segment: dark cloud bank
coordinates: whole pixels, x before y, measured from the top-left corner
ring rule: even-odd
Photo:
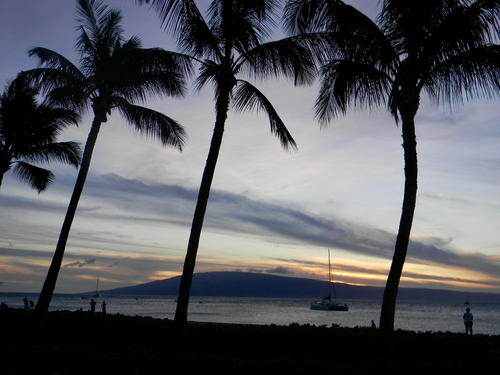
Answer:
[[[333,248],[364,255],[386,259],[392,259],[395,238],[395,234],[335,218],[334,211],[330,217],[322,217],[294,207],[293,203],[257,201],[246,196],[222,191],[212,190],[205,222],[206,227],[230,232],[284,239]],[[190,224],[197,196],[197,190],[174,185],[146,184],[137,180],[128,180],[116,175],[111,174],[93,178],[85,192],[119,207],[126,203],[127,207],[142,213],[140,217],[152,217],[174,222]],[[411,240],[408,255],[409,260],[419,263],[434,264],[462,268],[496,276],[500,273],[500,264],[481,254],[460,254],[446,248],[446,242],[436,238],[435,244],[427,244]]]
[[[205,220],[205,229],[263,237],[270,240],[294,243],[300,242],[383,259],[392,259],[395,240],[395,234],[375,228],[344,221],[332,212],[330,217],[319,216],[296,207],[291,203],[258,201],[243,195],[239,195],[223,191],[212,190]],[[147,184],[137,180],[126,179],[113,174],[97,176],[90,175],[83,193],[87,202],[91,202],[91,209],[84,203],[78,213],[82,215],[94,215],[112,220],[145,221],[157,221],[189,226],[193,214],[197,196],[197,190],[174,185],[151,183]],[[500,272],[500,266],[497,261],[490,259],[481,254],[460,254],[447,247],[446,242],[436,238],[434,244],[411,241],[408,254],[408,260],[416,263],[433,264],[465,269],[475,271],[496,277]],[[23,199],[20,203],[23,209],[28,209],[29,202]],[[39,201],[33,200],[34,209],[43,209]],[[77,262],[67,266],[80,267],[86,264]],[[54,206],[50,203],[46,209],[53,210]],[[0,205],[5,203],[0,196]],[[11,200],[9,206],[16,205]],[[279,270],[281,274],[287,271]]]

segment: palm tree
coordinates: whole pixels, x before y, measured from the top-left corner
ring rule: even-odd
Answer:
[[[142,102],[150,95],[163,95],[182,96],[185,89],[184,75],[190,72],[190,63],[180,55],[158,49],[142,49],[138,37],[124,41],[120,25],[121,15],[118,11],[110,10],[99,0],[77,0],[77,6],[80,35],[77,41],[77,48],[80,58],[81,70],[55,51],[37,47],[31,50],[30,55],[37,58],[41,67],[22,73],[22,78],[32,82],[46,90],[50,90],[50,99],[82,110],[91,105],[94,116],[91,128],[85,147],[82,162],[53,258],[35,310],[38,314],[47,312],[56,283],[69,234],[90,165],[93,151],[101,125],[107,121],[107,117],[115,108],[140,132],[159,139],[163,145],[171,145],[181,150],[185,137],[184,129],[175,121],[161,113],[139,106],[133,102]]]
[[[62,129],[69,125],[77,125],[80,118],[76,112],[48,103],[38,103],[37,98],[39,91],[18,81],[12,81],[6,88],[0,99],[0,187],[1,187],[4,175],[12,168],[14,173],[17,177],[39,193],[44,190],[53,182],[54,176],[51,171],[31,164],[32,162],[45,163],[52,161],[58,161],[78,167],[81,161],[81,150],[79,144],[75,142],[56,142],[57,137]]]
[[[284,148],[296,148],[296,144],[278,114],[264,94],[248,81],[239,78],[241,74],[265,79],[282,76],[294,78],[296,84],[312,83],[315,71],[311,56],[307,49],[302,47],[292,38],[269,42],[264,42],[271,34],[279,2],[267,0],[216,0],[212,1],[207,12],[207,22],[202,16],[195,2],[191,0],[137,0],[138,4],[151,3],[158,13],[163,23],[177,38],[180,51],[191,56],[201,64],[196,82],[198,90],[208,84],[212,84],[215,92],[215,107],[216,117],[210,149],[203,174],[192,224],[179,292],[175,319],[182,336],[187,320],[189,297],[201,232],[228,112],[231,107],[238,112],[254,109],[263,110],[269,118],[272,133],[276,135]]]
[[[358,109],[369,108],[385,104],[398,123],[401,120],[405,167],[405,185],[402,212],[393,258],[384,293],[380,322],[382,346],[388,355],[394,356],[394,321],[398,288],[407,252],[417,196],[417,164],[415,120],[423,90],[435,103],[460,104],[464,99],[498,96],[500,86],[500,48],[495,44],[499,36],[500,4],[499,0],[386,0],[382,2],[382,9],[375,22],[354,8],[339,0],[289,0],[285,11],[286,27],[290,33],[327,33],[330,39],[332,56],[322,68],[322,83],[316,103],[316,115],[325,124],[351,107]]]

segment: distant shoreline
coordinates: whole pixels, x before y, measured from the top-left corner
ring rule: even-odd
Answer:
[[[245,272],[209,272],[194,274],[191,297],[242,297],[265,298],[305,298],[317,300],[329,294],[329,286],[328,282],[316,280]],[[440,301],[463,303],[469,300],[476,303],[500,303],[500,294],[478,292],[478,293],[454,291],[439,289],[409,288],[400,287],[398,295],[398,301],[423,301],[427,302]],[[180,282],[180,276],[133,286],[100,290],[101,294],[111,295],[164,296],[177,296]],[[340,283],[335,283],[337,297],[341,300],[367,300],[382,301],[384,287],[358,286]],[[95,290],[83,293],[58,293],[68,295],[93,295]]]

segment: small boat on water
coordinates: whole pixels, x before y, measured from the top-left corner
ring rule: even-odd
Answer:
[[[470,303],[469,297],[469,293],[467,291],[467,299],[465,303],[464,301],[464,305],[469,305]]]
[[[332,301],[330,296],[323,298],[321,302],[316,302],[311,304],[310,309],[313,310],[338,311],[348,311],[348,305],[344,303],[340,303],[336,301]]]
[[[99,293],[98,288],[99,290],[99,279],[97,280],[96,293],[91,297],[95,298],[99,298],[102,297]]]
[[[326,297],[323,298],[321,302],[316,302],[311,304],[310,309],[312,310],[335,311],[348,311],[348,305],[344,303],[337,302],[334,283],[332,280],[331,274],[330,251],[328,249],[328,279],[330,290],[330,294]],[[331,299],[332,291],[334,296],[334,300]]]

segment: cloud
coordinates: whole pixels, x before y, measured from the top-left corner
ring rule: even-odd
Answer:
[[[300,242],[382,259],[392,259],[396,234],[372,227],[347,221],[332,214],[328,217],[308,212],[300,207],[293,207],[287,202],[256,200],[242,194],[236,194],[219,190],[212,190],[204,225],[204,230],[228,233],[234,236],[257,236],[271,242],[275,241],[295,243]],[[90,176],[85,193],[92,206],[101,206],[106,208],[85,211],[78,214],[96,218],[110,220],[153,222],[189,226],[196,201],[197,190],[176,185],[143,182],[133,179],[127,179],[114,174]],[[441,265],[485,273],[496,277],[500,272],[500,264],[482,254],[462,254],[449,248],[449,240],[433,238],[420,241],[411,239],[408,252],[408,260],[417,263]],[[106,241],[106,239],[94,233],[95,241]],[[43,202],[37,202],[37,209],[43,209]],[[124,245],[129,239],[123,238]],[[114,194],[119,189],[120,194]]]
[[[67,264],[62,267],[69,268],[76,267],[80,268],[85,267],[90,265],[94,265],[96,262],[96,258],[92,258],[81,262],[79,261]]]
[[[311,245],[339,250],[354,254],[389,260],[393,257],[395,234],[373,227],[345,220],[333,214],[328,216],[316,214],[287,202],[259,200],[245,195],[214,189],[211,193],[203,231],[221,233],[235,237],[253,237],[269,242]],[[116,223],[135,223],[143,225],[150,223],[181,226],[188,232],[197,196],[197,189],[187,188],[182,186],[147,182],[125,178],[115,174],[97,175],[90,174],[85,191],[85,199],[76,216],[95,222]],[[449,240],[432,237],[421,240],[415,239],[410,241],[407,260],[417,264],[435,265],[478,272],[497,278],[500,273],[500,262],[481,253],[463,254],[451,247]],[[73,229],[71,240],[85,245],[88,250],[94,242],[98,249],[108,244],[120,252],[136,253],[139,243],[137,239],[125,232],[111,232],[100,228],[90,231]],[[48,210],[61,209],[50,199],[21,199],[23,209]],[[27,251],[20,253],[7,243],[5,248],[1,249],[3,254],[15,253],[19,256],[52,257],[51,253]],[[68,269],[85,269],[96,260],[92,258],[82,261],[81,255],[64,267]],[[252,272],[269,272],[285,274],[294,273],[287,267],[278,267],[271,270],[252,269]],[[104,264],[110,264],[108,270],[118,266],[117,258],[109,258]],[[152,243],[146,246],[142,242],[141,247],[162,248]],[[120,267],[133,269],[133,265],[123,265],[120,258]],[[0,196],[0,204],[10,201]],[[153,270],[157,268],[152,264],[146,268]],[[64,259],[71,260],[71,255],[67,254]]]
[[[48,252],[44,251],[26,249],[16,248],[10,248],[0,247],[0,256],[13,257],[28,258],[33,259],[48,258],[52,258],[52,254]]]
[[[295,273],[288,268],[289,267],[278,266],[277,268],[271,269],[266,270],[267,273],[280,274],[286,275],[293,274]]]
[[[263,269],[249,268],[244,272],[257,273],[263,273],[264,271]],[[237,272],[243,272],[243,270],[239,269],[234,270]]]

